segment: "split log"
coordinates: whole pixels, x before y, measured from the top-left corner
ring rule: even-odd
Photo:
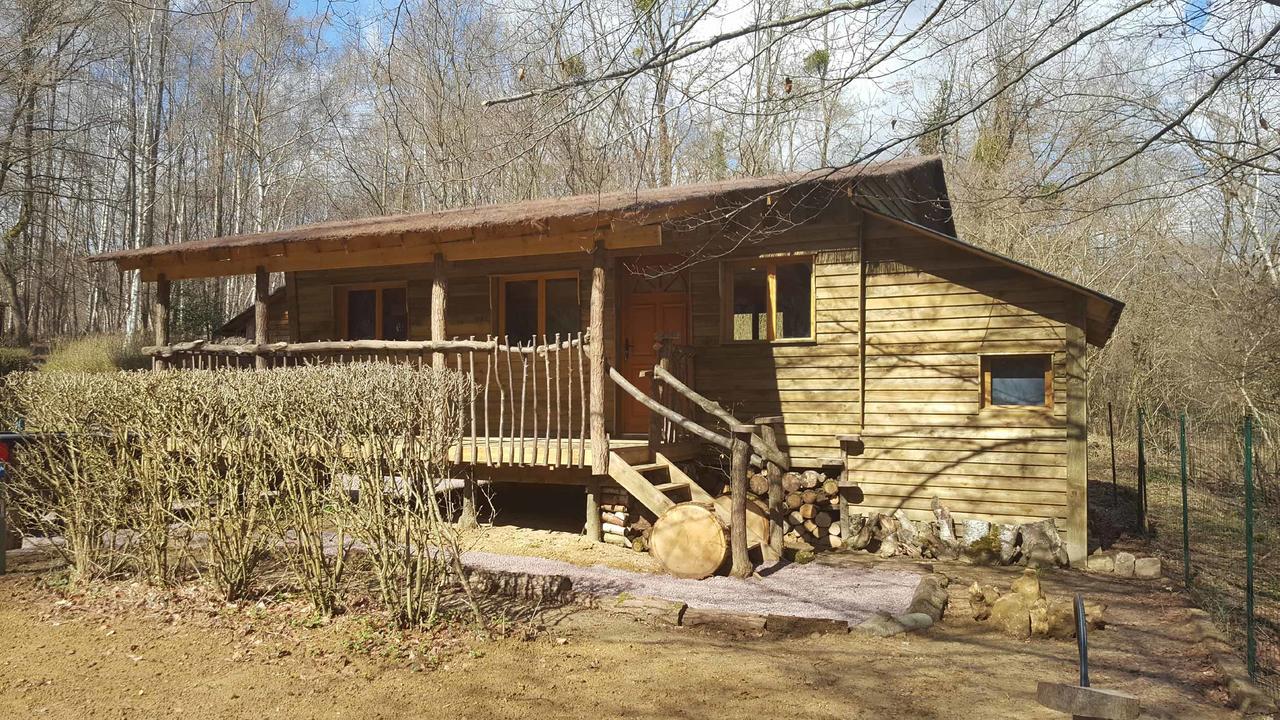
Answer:
[[[837,481],[833,479],[828,479],[822,483],[821,488],[823,493],[830,497],[835,497],[839,491],[839,485]]]
[[[608,525],[622,526],[626,526],[627,523],[625,514],[619,514],[611,512],[605,512],[601,514],[602,521],[606,524],[606,532]]]
[[[755,495],[763,495],[767,494],[769,487],[769,481],[767,475],[760,473],[756,473],[751,475],[748,481],[748,488],[751,493]]]
[[[791,510],[795,510],[801,507],[804,502],[801,494],[799,493],[793,492],[786,495],[784,499],[784,502],[787,508]]]
[[[817,525],[823,528],[832,527],[834,519],[829,512],[821,511],[814,515],[813,522]]]
[[[797,493],[801,488],[801,477],[799,473],[793,472],[786,472],[782,478],[783,488],[786,493]]]
[[[821,528],[818,524],[811,520],[806,520],[803,524],[804,529],[816,537],[819,537],[825,534],[824,528]]]
[[[804,519],[798,511],[791,511],[787,516],[787,522],[791,525],[803,525]]]
[[[814,504],[818,502],[820,498],[820,494],[816,491],[812,489],[808,489],[801,493],[802,502],[805,504]]]
[[[602,536],[602,542],[608,544],[615,545],[630,549],[632,548],[632,541],[621,535],[610,533],[604,533]]]
[[[665,512],[655,524],[649,538],[650,552],[669,573],[677,577],[696,579],[702,579],[711,575],[725,565],[729,554],[729,528],[721,522],[712,506],[708,504],[691,502],[676,505]]]
[[[832,549],[839,549],[844,546],[845,542],[842,537],[836,534],[833,534],[828,537],[828,541]],[[838,529],[834,525],[832,529]]]
[[[843,536],[843,531],[839,523],[832,523],[828,528],[828,533],[833,536]]]
[[[801,488],[810,489],[817,487],[823,478],[821,474],[814,470],[806,470],[801,475]]]
[[[607,522],[603,522],[602,526],[603,533],[621,536],[626,536],[626,528],[621,525]]]
[[[803,519],[810,520],[815,517],[818,512],[818,510],[816,506],[812,504],[803,504],[797,509]]]

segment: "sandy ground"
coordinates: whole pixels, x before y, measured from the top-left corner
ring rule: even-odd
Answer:
[[[419,672],[420,663],[351,651],[355,628],[348,624],[275,633],[245,607],[219,627],[141,610],[120,615],[81,611],[57,602],[30,565],[0,580],[0,717],[135,718],[155,716],[325,718],[460,717],[464,718],[747,717],[760,715],[813,718],[899,717],[968,719],[1061,717],[1034,704],[1036,680],[1073,681],[1076,670],[1073,642],[1012,641],[965,617],[965,586],[972,581],[1008,583],[1017,571],[940,565],[936,568],[952,576],[952,608],[944,622],[924,633],[879,640],[844,634],[795,639],[724,637],[578,606],[543,612],[537,632],[494,640],[465,639],[440,667]],[[1144,700],[1148,718],[1236,718],[1222,706],[1225,697],[1205,656],[1182,635],[1188,612],[1182,597],[1158,584],[1056,572],[1045,582],[1048,592],[1080,591],[1109,605],[1110,627],[1090,635],[1093,684],[1134,693]],[[880,563],[858,554],[826,557],[821,563],[842,568],[919,572],[924,568],[902,562]],[[551,534],[538,542],[561,543]]]

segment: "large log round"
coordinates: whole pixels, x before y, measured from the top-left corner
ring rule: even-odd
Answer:
[[[713,508],[709,504],[690,502],[676,505],[664,512],[654,525],[649,541],[650,552],[670,574],[680,578],[702,579],[712,575],[726,563],[730,549],[728,527],[719,520]]]

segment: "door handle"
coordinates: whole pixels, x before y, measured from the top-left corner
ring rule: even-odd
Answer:
[[[632,344],[629,338],[624,341],[623,356],[624,360],[629,359],[631,352]]]

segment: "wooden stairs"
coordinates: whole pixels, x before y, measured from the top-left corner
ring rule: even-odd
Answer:
[[[731,526],[730,505],[726,498],[714,498],[695,482],[674,463],[660,452],[653,453],[651,458],[646,448],[644,454],[610,452],[609,463],[609,476],[658,518],[677,504],[690,501],[709,504],[715,509],[716,515],[726,527]],[[764,541],[759,532],[748,523],[748,549],[759,548]]]

